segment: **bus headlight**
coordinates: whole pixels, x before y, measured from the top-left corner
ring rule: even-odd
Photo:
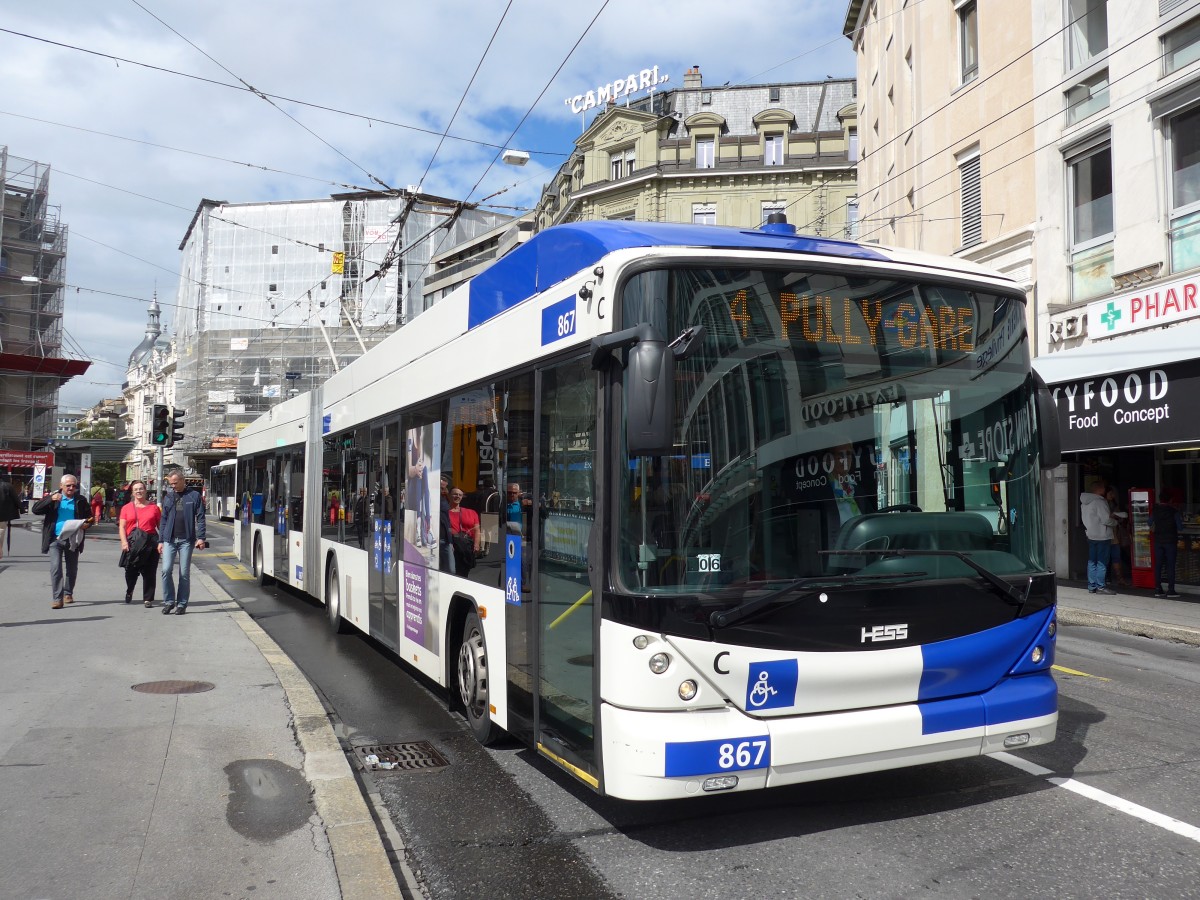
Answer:
[[[1031,653],[1031,659],[1034,664],[1040,663],[1043,659],[1045,654],[1044,649],[1040,646],[1036,646]]]
[[[640,634],[633,638],[633,644],[637,650],[644,650],[649,645],[650,639],[647,635]]]
[[[678,689],[679,698],[685,701],[690,701],[696,696],[698,688],[695,681],[690,679],[682,682]]]
[[[649,668],[655,674],[663,674],[669,666],[670,662],[670,658],[668,654],[660,652],[650,657],[649,662]]]
[[[1056,619],[1052,619],[1047,627],[1047,632],[1048,636],[1052,638],[1055,636],[1057,629],[1057,623]]]

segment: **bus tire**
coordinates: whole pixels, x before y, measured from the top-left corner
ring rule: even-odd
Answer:
[[[484,745],[492,744],[498,730],[490,719],[490,682],[486,641],[479,615],[473,609],[465,618],[456,669],[456,682],[465,718],[477,740]]]
[[[264,557],[260,535],[256,534],[253,541],[252,556],[252,575],[259,586],[264,586],[267,582],[267,577],[265,569]]]
[[[344,634],[350,632],[351,626],[341,613],[342,606],[339,574],[336,559],[331,559],[326,570],[324,590],[324,597],[329,627],[334,634]]]

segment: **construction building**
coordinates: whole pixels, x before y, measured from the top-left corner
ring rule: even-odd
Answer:
[[[174,325],[176,363],[173,405],[186,411],[186,439],[175,453],[202,474],[214,460],[231,455],[241,428],[281,400],[312,388],[427,308],[421,285],[433,255],[501,225],[509,217],[455,201],[409,191],[334,194],[330,199],[257,203],[201,202],[181,243],[182,262]],[[146,395],[144,404],[168,401]]]
[[[43,447],[55,438],[59,389],[67,380],[86,371],[91,362],[64,357],[62,350],[65,265],[68,229],[61,221],[60,207],[48,204],[50,166],[9,155],[7,147],[0,146],[0,187],[4,196],[0,211],[0,448],[28,451]]]
[[[698,65],[686,71],[681,88],[654,93],[624,105],[611,101],[578,138],[573,152],[544,190],[535,214],[535,230],[579,220],[620,219],[757,227],[772,213],[781,213],[804,234],[854,238],[857,213],[857,109],[854,78],[808,82],[705,87]]]

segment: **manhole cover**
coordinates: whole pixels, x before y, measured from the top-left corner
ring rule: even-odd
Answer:
[[[133,685],[132,689],[139,692],[151,694],[190,694],[204,692],[214,689],[214,684],[202,681],[176,680],[164,680],[142,683]]]
[[[449,766],[448,762],[430,743],[422,741],[353,747],[355,755],[364,768],[370,771],[388,770],[401,771],[434,771]]]

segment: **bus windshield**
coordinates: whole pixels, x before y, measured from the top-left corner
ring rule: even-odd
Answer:
[[[669,341],[690,327],[703,326],[701,346],[675,365],[674,453],[660,457],[620,455],[617,573],[623,589],[636,593],[721,594],[755,582],[778,583],[821,576],[872,579],[893,573],[911,580],[978,577],[962,556],[1000,576],[1044,571],[1036,408],[1022,298],[945,279],[914,280],[834,269],[716,268],[681,266],[640,272],[626,281],[620,301],[624,327],[647,322]],[[913,556],[922,549],[955,552]]]

